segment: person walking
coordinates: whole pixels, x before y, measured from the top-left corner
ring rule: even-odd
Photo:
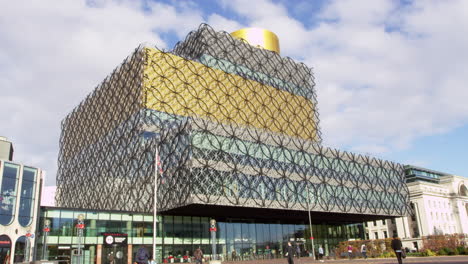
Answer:
[[[323,255],[324,257],[324,251],[321,245],[320,244],[318,251],[319,258],[320,262],[324,262]]]
[[[350,245],[348,245],[347,248],[349,260],[351,260],[353,247]]]
[[[136,262],[139,264],[148,264],[149,254],[148,250],[147,249],[144,245],[141,245],[138,250],[136,256]]]
[[[391,246],[393,250],[394,250],[399,264],[402,264],[402,244],[401,240],[396,236],[398,235],[394,235],[393,239],[391,243]]]
[[[301,252],[299,244],[296,244],[296,256],[298,260],[300,257]]]
[[[294,259],[293,259],[295,251],[291,244],[291,242],[288,242],[288,245],[286,251],[287,249],[286,254],[286,255],[288,259],[288,264],[294,264]]]
[[[203,253],[200,247],[198,247],[194,252],[195,263],[198,264],[202,264],[203,258]]]
[[[367,249],[365,244],[362,244],[361,249],[361,253],[364,259],[367,259]]]

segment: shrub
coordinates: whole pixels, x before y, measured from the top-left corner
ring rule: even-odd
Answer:
[[[378,257],[383,258],[395,258],[396,256],[394,252],[392,251],[387,251],[385,252],[384,252]]]
[[[439,255],[448,255],[448,253],[446,249],[447,248],[442,248],[436,253]]]
[[[459,255],[460,254],[457,248],[456,247],[453,251],[453,255]]]
[[[451,235],[434,235],[423,237],[423,248],[425,249],[429,249],[436,252],[440,251],[443,248],[447,248],[454,249],[456,248],[464,245],[464,241],[467,239],[466,235],[462,234],[453,234]]]
[[[447,255],[454,255],[454,250],[451,248],[444,248],[447,253]]]
[[[458,249],[457,250],[460,255],[462,255],[467,254],[467,250],[464,248],[466,247],[460,246],[456,248]]]
[[[425,250],[419,253],[421,253],[421,256],[426,256],[430,257],[432,256],[436,256],[436,253],[429,249],[427,249]]]

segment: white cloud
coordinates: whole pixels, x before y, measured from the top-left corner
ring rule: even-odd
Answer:
[[[7,136],[14,144],[16,160],[22,163],[43,168],[49,173],[45,185],[55,184],[55,178],[61,120],[142,42],[154,43],[161,48],[167,48],[167,44],[161,39],[161,33],[173,33],[182,37],[204,20],[196,9],[185,7],[175,8],[169,5],[158,3],[150,3],[143,11],[139,1],[88,1],[88,6],[84,1],[66,0],[56,0],[36,1],[0,1],[1,14],[0,19],[0,82],[1,96],[0,111],[1,135]]]
[[[427,135],[442,133],[468,122],[468,105],[465,101],[468,96],[468,91],[465,87],[468,82],[468,53],[464,51],[468,45],[468,3],[464,1],[415,1],[402,6],[396,1],[330,1],[318,16],[320,20],[313,29],[290,17],[285,7],[266,1],[257,1],[253,9],[246,0],[224,2],[240,15],[246,17],[250,25],[266,27],[279,34],[282,53],[302,60],[314,69],[316,80],[321,123],[325,144],[343,147],[356,151],[376,154],[408,148],[414,139]]]
[[[397,1],[335,1],[325,4],[313,28],[290,16],[287,7],[267,1],[227,0],[221,3],[225,9],[236,13],[241,21],[215,14],[206,14],[206,20],[217,30],[231,31],[246,26],[264,27],[274,31],[280,38],[282,54],[300,59],[315,70],[321,125],[326,145],[343,147],[361,152],[382,153],[408,147],[414,139],[422,136],[445,132],[468,122],[468,91],[465,87],[468,82],[468,53],[464,51],[468,45],[468,3],[464,1],[416,1],[400,7]],[[0,90],[0,123],[2,127],[0,134],[6,136],[14,143],[16,161],[44,168],[48,173],[46,185],[54,184],[61,120],[141,42],[155,43],[162,48],[169,48],[163,40],[163,33],[174,34],[180,39],[204,21],[201,8],[193,2],[172,1],[172,5],[147,1],[143,11],[139,1],[89,1],[57,0],[36,1],[0,1]]]
[[[209,15],[207,23],[216,30],[222,30],[230,33],[237,30],[246,27],[236,21],[228,19],[220,15],[216,14],[212,14],[210,15]]]

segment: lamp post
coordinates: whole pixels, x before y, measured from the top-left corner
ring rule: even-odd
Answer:
[[[32,234],[30,229],[28,229],[26,235],[25,234],[26,238],[26,242],[25,255],[24,260],[25,262],[29,262],[30,251],[30,247],[31,243],[30,242],[30,238],[34,235]]]
[[[50,227],[51,221],[49,219],[45,219],[44,224],[43,232],[44,232],[43,250],[42,258],[43,260],[47,260],[46,256],[47,250],[47,238],[48,234],[50,231]]]
[[[307,197],[308,215],[309,219],[310,237],[312,249],[312,256],[315,261],[315,257],[314,240],[312,228],[311,219],[311,207],[310,202],[311,204],[310,195],[309,182],[311,182],[310,180],[306,182],[306,184],[307,190],[306,188],[307,193]]]
[[[81,264],[81,257],[82,253],[81,246],[82,243],[81,242],[83,234],[83,229],[85,228],[84,221],[85,217],[84,214],[79,214],[77,217],[77,225],[76,225],[78,236],[78,263]]]
[[[216,221],[215,219],[211,219],[210,222],[210,228],[212,244],[212,260],[216,260],[216,232],[217,230],[216,225]]]

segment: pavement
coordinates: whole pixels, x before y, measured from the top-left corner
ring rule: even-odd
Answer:
[[[468,264],[468,256],[439,256],[435,257],[409,257],[403,260],[404,264],[408,263],[417,264],[434,263],[457,264]],[[322,263],[339,264],[346,264],[344,263],[351,264],[365,264],[363,263],[370,264],[398,264],[397,258],[389,258],[385,259],[365,259],[367,260],[362,259],[342,260],[327,260]],[[313,261],[309,263],[321,263],[323,262]]]
[[[294,259],[294,264],[316,264],[320,263],[339,264],[398,264],[397,258],[377,259],[370,258],[366,259],[355,259],[349,260],[345,259],[339,260],[326,260],[323,262],[318,261],[311,258],[302,258],[298,259]],[[415,264],[435,263],[448,264],[468,264],[468,256],[448,256],[426,257],[409,257],[403,260],[404,264],[408,263]],[[239,261],[223,261],[222,264],[288,264],[286,257],[282,259],[278,259]]]

